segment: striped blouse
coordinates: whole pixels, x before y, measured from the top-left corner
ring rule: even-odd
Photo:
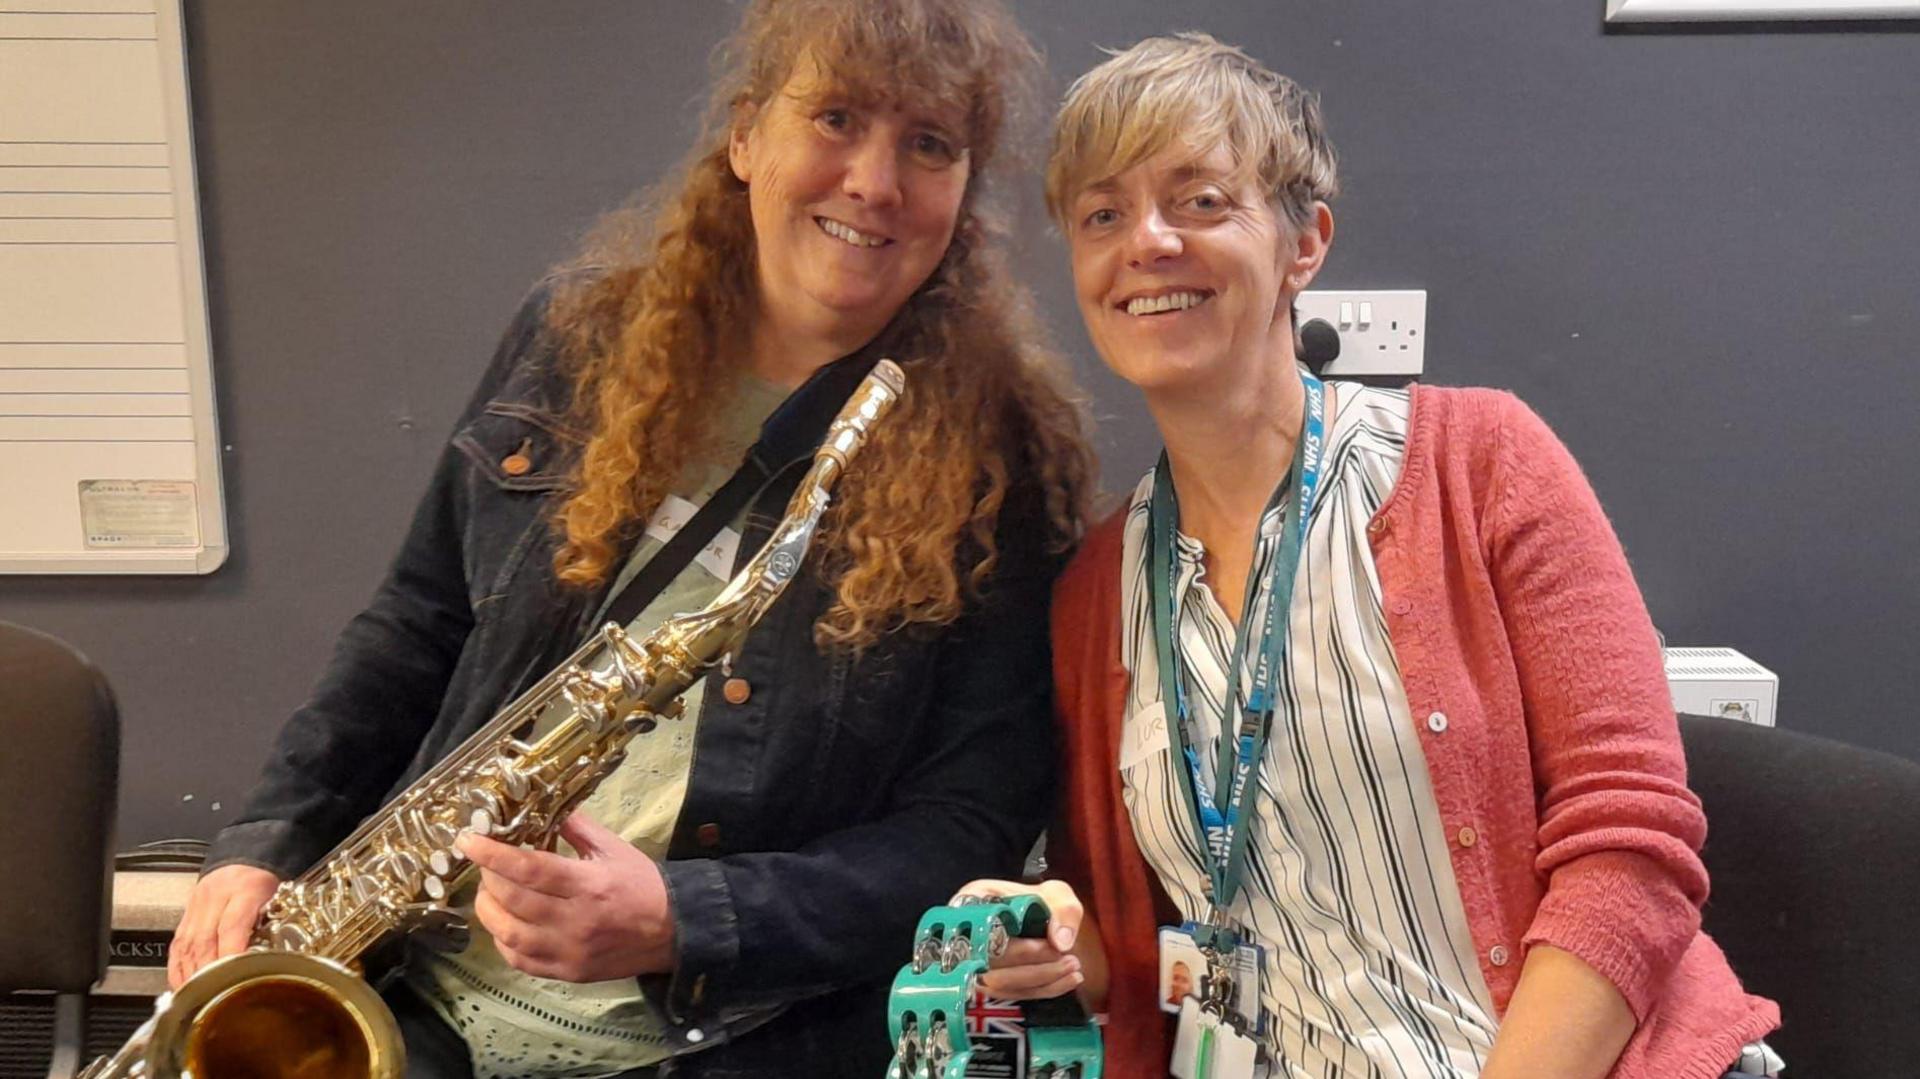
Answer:
[[[1339,385],[1321,493],[1312,512],[1287,630],[1290,644],[1281,673],[1279,702],[1250,817],[1245,883],[1227,914],[1265,950],[1260,1002],[1271,1076],[1476,1076],[1492,1046],[1497,1014],[1478,968],[1427,772],[1389,639],[1365,525],[1394,487],[1403,455],[1409,410],[1406,392]],[[1139,846],[1185,917],[1204,918],[1206,870],[1173,774],[1150,620],[1146,549],[1152,474],[1136,488],[1125,530],[1122,659],[1132,678],[1123,741],[1123,793]],[[1179,672],[1196,715],[1200,758],[1212,761],[1227,703],[1226,678],[1236,629],[1205,584],[1203,549],[1181,533],[1176,584]],[[1263,517],[1253,573],[1263,584],[1244,616],[1257,626],[1268,600],[1265,582],[1279,548],[1283,505]]]
[[[1494,1042],[1497,1014],[1477,961],[1425,760],[1388,632],[1366,526],[1394,488],[1403,462],[1410,411],[1407,392],[1340,383],[1320,495],[1313,507],[1287,627],[1289,648],[1280,672],[1279,703],[1250,811],[1245,880],[1227,915],[1262,950],[1263,1077],[1478,1077]],[[1137,485],[1125,525],[1122,660],[1131,677],[1120,759],[1123,796],[1139,847],[1185,918],[1204,918],[1207,871],[1174,775],[1152,632],[1147,567],[1152,472]],[[1205,583],[1204,548],[1178,533],[1177,651],[1202,761],[1213,761],[1228,703],[1226,683],[1236,629]],[[1262,518],[1252,573],[1261,585],[1243,616],[1258,626],[1269,598],[1265,582],[1280,545],[1285,498]],[[1732,1065],[1759,1075],[1775,1075],[1779,1059],[1758,1042]],[[1244,663],[1242,694],[1250,683],[1252,663]]]

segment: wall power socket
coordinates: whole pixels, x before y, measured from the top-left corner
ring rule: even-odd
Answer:
[[[1326,377],[1378,376],[1383,377],[1417,377],[1424,371],[1427,299],[1426,290],[1309,290],[1296,297],[1301,324],[1318,317],[1333,326],[1340,336],[1340,355],[1320,373]]]

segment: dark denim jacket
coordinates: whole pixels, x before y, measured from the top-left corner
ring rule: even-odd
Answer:
[[[951,626],[897,632],[858,656],[815,648],[810,631],[832,598],[816,576],[804,571],[748,637],[731,670],[751,691],[733,704],[710,682],[698,724],[690,783],[664,868],[677,927],[677,970],[640,983],[681,1037],[706,1048],[676,1064],[674,1075],[879,1075],[890,1049],[880,1000],[907,952],[918,916],[972,877],[1015,875],[1046,814],[1052,764],[1047,599],[1060,559],[1044,551],[1038,496],[1009,497],[999,530],[1000,561],[987,595]],[[555,542],[545,519],[579,438],[564,425],[568,388],[543,329],[545,290],[524,304],[437,466],[401,551],[369,607],[347,626],[313,695],[285,725],[244,811],[217,838],[208,864],[251,863],[290,877],[308,866],[581,642],[603,597],[559,586],[550,571]],[[873,361],[856,355],[824,369],[769,418],[748,463],[768,481],[750,507],[738,558],[748,560],[780,517],[820,431]],[[788,1012],[733,1042],[730,1033],[785,1005]],[[510,475],[500,463],[517,452],[533,466]]]

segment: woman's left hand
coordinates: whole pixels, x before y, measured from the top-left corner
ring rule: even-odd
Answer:
[[[459,840],[460,850],[482,870],[474,912],[509,965],[531,975],[572,982],[602,981],[670,970],[674,961],[674,925],[661,868],[641,851],[582,812],[572,813],[558,832],[580,855],[576,858],[508,845],[469,833]]]

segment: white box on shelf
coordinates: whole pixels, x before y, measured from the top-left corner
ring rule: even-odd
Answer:
[[[1779,676],[1731,647],[1669,647],[1664,650],[1666,672],[1676,712],[1730,718],[1769,727],[1774,726]]]

